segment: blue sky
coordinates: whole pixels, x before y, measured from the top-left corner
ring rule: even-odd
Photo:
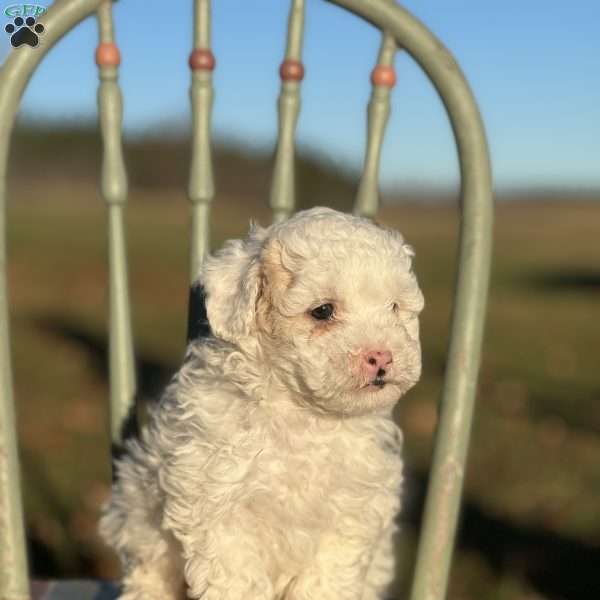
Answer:
[[[478,0],[408,0],[402,4],[430,27],[458,59],[479,103],[488,133],[497,188],[503,190],[526,187],[600,189],[600,1],[580,0],[571,4],[554,0],[498,3]],[[360,166],[365,135],[365,108],[370,92],[369,79],[380,37],[370,25],[323,0],[308,0],[304,58],[307,74],[302,88],[303,106],[298,128],[298,143],[355,168]],[[275,142],[276,121],[275,104],[279,88],[278,69],[284,46],[288,2],[284,0],[216,0],[213,4],[213,45],[216,58],[214,128],[218,136],[269,149]],[[189,121],[187,57],[191,46],[190,18],[192,3],[184,0],[121,0],[114,5],[118,41],[122,54],[121,82],[125,98],[125,127],[128,134],[170,126],[186,131]],[[457,184],[458,169],[451,132],[444,111],[430,83],[408,56],[400,53],[396,62],[398,82],[393,94],[393,107],[382,158],[382,176],[385,184],[433,187]],[[96,22],[90,18],[62,40],[47,56],[24,94],[22,118],[95,120],[96,69],[92,58],[97,41]],[[10,50],[8,36],[1,32],[0,62]],[[4,22],[4,8],[14,2],[0,2]]]

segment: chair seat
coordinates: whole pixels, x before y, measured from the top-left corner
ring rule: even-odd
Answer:
[[[58,581],[36,581],[32,582],[32,600],[115,600],[118,596],[119,588],[115,583],[107,581],[91,580],[62,580]]]

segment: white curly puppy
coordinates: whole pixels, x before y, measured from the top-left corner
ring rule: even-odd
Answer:
[[[230,241],[204,264],[200,278],[206,292],[206,307],[212,335],[189,345],[185,363],[167,389],[141,440],[127,443],[128,454],[118,462],[112,499],[101,521],[101,534],[118,551],[124,567],[123,596],[127,600],[170,600],[188,597],[205,600],[373,600],[383,598],[394,572],[391,541],[401,493],[401,434],[390,415],[395,402],[419,379],[421,363],[417,316],[424,302],[411,267],[412,252],[399,233],[379,227],[368,220],[317,207],[267,229],[252,227],[247,239]]]

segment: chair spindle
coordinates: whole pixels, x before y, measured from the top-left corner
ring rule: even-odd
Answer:
[[[190,279],[192,283],[196,280],[203,260],[210,249],[210,210],[215,191],[210,137],[213,96],[212,72],[215,67],[215,59],[211,50],[211,7],[210,0],[195,0],[194,9],[194,47],[189,58],[189,65],[192,72],[192,81],[190,91],[192,114],[192,149],[188,195],[192,205],[190,263]]]
[[[99,68],[98,103],[103,149],[100,189],[108,208],[109,280],[109,363],[110,385],[110,428],[112,444],[119,447],[123,441],[125,428],[135,424],[135,411],[134,400],[136,388],[128,283],[124,221],[124,210],[127,199],[127,178],[123,159],[121,134],[122,126],[122,97],[118,82],[119,50],[114,41],[114,32],[112,18],[112,1],[105,0],[98,7],[99,44],[96,50],[96,62]]]
[[[393,63],[397,48],[394,38],[391,34],[383,32],[377,63],[371,74],[372,91],[370,100],[368,104],[367,131],[367,139],[363,169],[354,208],[355,214],[372,218],[376,215],[379,205],[379,195],[378,188],[379,168],[382,145],[390,112],[390,93],[396,82],[396,78]]]
[[[295,204],[295,179],[294,175],[295,145],[295,136],[296,126],[300,110],[300,85],[304,75],[304,67],[301,61],[302,55],[304,20],[304,0],[292,0],[288,23],[287,42],[285,58],[280,67],[279,73],[282,81],[278,104],[278,139],[270,198],[270,206],[273,211],[273,222],[280,222],[286,219],[292,214]]]

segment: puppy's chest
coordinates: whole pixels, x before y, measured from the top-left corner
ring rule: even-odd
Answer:
[[[278,518],[287,525],[296,525],[321,529],[329,524],[341,512],[361,518],[368,512],[374,503],[389,505],[391,511],[398,501],[402,466],[397,445],[391,450],[389,441],[383,442],[372,437],[359,437],[341,429],[325,432],[306,432],[301,435],[276,436],[266,440],[257,457],[253,480],[250,486],[247,507],[256,513],[268,513],[271,519]]]

